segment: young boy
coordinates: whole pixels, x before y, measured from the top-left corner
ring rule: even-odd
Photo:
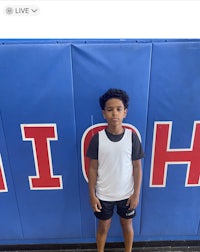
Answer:
[[[89,184],[89,190],[91,206],[95,215],[98,219],[97,240],[97,248],[98,252],[104,252],[105,243],[110,226],[115,205],[116,206],[120,221],[123,233],[125,248],[125,252],[131,252],[134,234],[132,223],[132,220],[135,215],[135,209],[138,205],[142,178],[142,174],[141,159],[144,155],[141,144],[136,134],[130,130],[122,127],[122,123],[127,114],[129,98],[125,91],[118,89],[109,89],[105,94],[100,97],[99,102],[102,110],[103,116],[106,120],[108,124],[106,129],[99,132],[93,136],[87,151],[87,155],[90,159],[90,163],[88,176]]]

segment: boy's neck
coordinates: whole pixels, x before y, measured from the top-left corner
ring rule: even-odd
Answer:
[[[122,126],[120,127],[110,127],[108,126],[106,130],[110,133],[114,135],[119,135],[123,133],[124,132],[124,128]]]

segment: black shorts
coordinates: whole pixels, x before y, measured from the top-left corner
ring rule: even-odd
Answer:
[[[134,217],[136,215],[136,211],[135,209],[129,210],[129,206],[126,205],[128,199],[124,199],[126,200],[116,201],[104,201],[100,200],[101,205],[102,207],[101,212],[94,212],[94,213],[97,218],[101,220],[105,220],[110,219],[113,215],[115,205],[117,208],[117,214],[121,217],[126,219],[130,219]]]

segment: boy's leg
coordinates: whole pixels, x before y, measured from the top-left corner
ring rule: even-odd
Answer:
[[[132,250],[134,234],[132,219],[128,219],[120,218],[120,222],[122,227],[122,230],[124,238],[125,252],[131,252]]]
[[[120,217],[120,221],[122,228],[124,240],[125,248],[125,252],[131,252],[132,250],[133,241],[134,237],[134,232],[132,223],[132,219],[127,219]]]
[[[99,220],[98,222],[97,237],[96,235],[97,244],[97,248],[98,252],[104,252],[105,245],[108,232],[110,227],[111,221],[111,219],[107,219],[109,220]]]
[[[125,252],[131,252],[132,250],[133,241],[134,235],[133,225],[132,221],[136,214],[136,213],[135,209],[130,210],[128,205],[127,204],[127,200],[129,199],[124,199],[126,200],[117,201],[117,212],[120,217],[120,221],[123,233],[124,240],[125,246]]]

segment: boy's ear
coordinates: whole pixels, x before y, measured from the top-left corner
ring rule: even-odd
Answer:
[[[124,119],[127,115],[128,109],[125,109],[124,114]]]
[[[102,110],[102,114],[105,120],[105,112],[106,111]]]

